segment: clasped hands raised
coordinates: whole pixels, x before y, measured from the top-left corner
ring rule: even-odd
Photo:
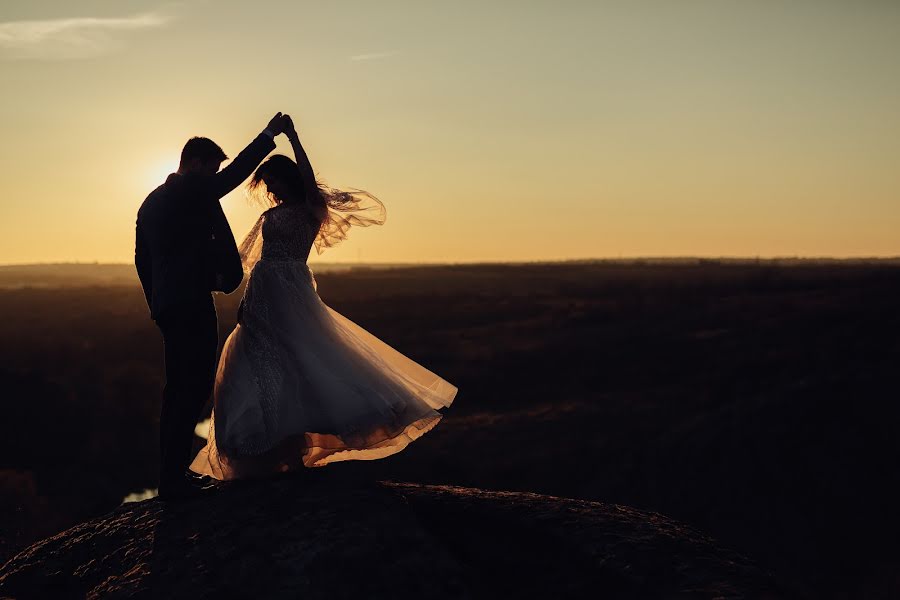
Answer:
[[[278,112],[269,122],[266,128],[276,136],[283,133],[290,139],[296,139],[297,133],[290,115]]]

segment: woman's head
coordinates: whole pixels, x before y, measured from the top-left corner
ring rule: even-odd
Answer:
[[[287,156],[275,154],[262,163],[253,174],[248,187],[251,194],[257,194],[273,206],[284,203],[304,203],[306,186],[297,164]]]

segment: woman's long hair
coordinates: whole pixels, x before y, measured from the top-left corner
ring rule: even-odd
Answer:
[[[306,190],[311,190],[314,186],[308,186],[297,164],[286,155],[276,154],[271,156],[260,165],[253,174],[248,185],[248,197],[254,202],[269,208],[282,204],[301,203],[313,214],[321,215],[326,207],[326,202],[323,196],[321,187],[316,181],[314,187],[319,189],[320,194],[308,194]],[[269,188],[269,182],[279,181],[287,190],[280,195],[274,194]]]
[[[253,174],[248,185],[248,196],[251,202],[270,208],[284,204],[300,204],[321,224],[314,244],[318,254],[346,239],[351,226],[382,225],[386,219],[386,209],[379,199],[365,191],[356,189],[344,190],[329,187],[315,180],[314,185],[307,185],[297,164],[285,155],[275,154],[262,163]],[[269,182],[279,182],[285,188],[279,196],[269,190]]]

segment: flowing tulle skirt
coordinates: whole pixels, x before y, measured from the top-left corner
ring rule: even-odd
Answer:
[[[228,337],[219,361],[207,444],[194,459],[190,470],[219,479],[234,479],[290,470],[300,466],[312,467],[343,460],[383,458],[397,452],[437,425],[443,415],[436,410],[452,404],[457,388],[395,350],[324,304],[318,295],[312,274],[303,261],[261,261],[254,267],[245,296],[242,321]]]

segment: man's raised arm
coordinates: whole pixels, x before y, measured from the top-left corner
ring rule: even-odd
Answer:
[[[216,199],[220,199],[239,185],[251,175],[253,171],[275,147],[274,137],[283,132],[284,122],[282,113],[278,112],[270,121],[265,129],[245,148],[238,154],[230,164],[212,176],[212,193]]]

